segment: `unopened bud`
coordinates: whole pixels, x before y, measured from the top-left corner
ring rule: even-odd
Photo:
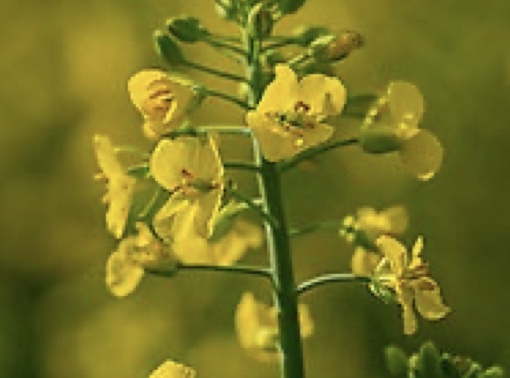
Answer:
[[[185,59],[180,48],[176,42],[169,35],[162,32],[156,29],[153,36],[155,47],[157,52],[169,65],[176,66],[182,65],[186,63]]]
[[[362,46],[364,42],[363,37],[358,32],[352,31],[346,31],[339,36],[329,35],[325,35],[318,38],[310,45],[312,55],[318,59],[330,61],[338,61],[344,59],[354,51]]]
[[[248,29],[251,35],[256,36],[260,38],[264,38],[270,35],[272,31],[273,25],[273,17],[271,12],[264,3],[259,3],[250,10],[248,17]]]
[[[223,18],[227,20],[235,20],[238,13],[238,9],[237,5],[234,0],[216,0],[215,3],[215,8],[218,15]]]
[[[189,43],[194,43],[202,40],[206,38],[209,33],[205,28],[200,22],[197,18],[189,16],[181,16],[173,18],[167,20],[166,25],[170,33],[177,39],[182,42]]]

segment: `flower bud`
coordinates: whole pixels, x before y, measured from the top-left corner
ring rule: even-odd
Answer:
[[[375,127],[363,127],[360,131],[359,137],[361,146],[364,151],[370,153],[386,153],[396,151],[401,148],[401,140],[395,132],[395,128],[382,126]]]
[[[256,36],[260,38],[264,38],[270,35],[272,31],[273,25],[273,18],[272,14],[269,10],[264,3],[259,3],[253,7],[250,11],[248,15],[248,29],[251,35]]]
[[[156,30],[153,35],[155,46],[157,52],[169,65],[176,66],[182,65],[186,63],[185,59],[180,48],[176,42],[168,35],[158,30]]]
[[[278,4],[279,8],[283,14],[295,13],[298,10],[303,6],[306,0],[279,0]]]
[[[312,55],[318,59],[330,61],[339,61],[347,57],[353,51],[361,47],[364,42],[363,37],[358,32],[352,31],[345,31],[340,36],[328,35],[324,35],[316,39],[310,46]]]
[[[293,38],[294,42],[302,46],[307,46],[319,37],[331,34],[328,28],[321,26],[300,26],[293,31]]]
[[[215,3],[215,8],[218,15],[223,18],[230,21],[235,20],[238,13],[238,9],[237,5],[234,0],[216,0]]]
[[[395,346],[390,346],[385,349],[385,355],[386,365],[392,377],[407,377],[408,367],[408,360],[406,354],[399,348]]]
[[[189,16],[181,16],[168,19],[166,23],[167,28],[171,35],[180,41],[186,43],[194,43],[202,40],[206,38],[209,33],[205,28],[200,22],[197,18]]]

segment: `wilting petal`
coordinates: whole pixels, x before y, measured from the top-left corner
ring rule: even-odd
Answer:
[[[435,281],[428,277],[424,277],[412,283],[415,294],[415,302],[418,312],[425,318],[429,320],[437,320],[442,318],[450,312],[450,308],[444,304],[441,296],[439,287]]]
[[[126,248],[130,248],[133,246],[127,246],[126,243],[134,244],[134,240],[128,238],[120,243],[119,249],[111,254],[107,262],[106,269],[106,285],[112,294],[118,297],[124,297],[132,293],[136,288],[140,282],[144,274],[144,269],[131,260],[128,255],[123,249]]]
[[[420,179],[426,181],[433,177],[440,167],[442,163],[443,155],[443,148],[436,136],[426,130],[420,130],[419,132],[414,134],[414,136],[408,139],[403,142],[400,151],[400,159],[408,170]]]
[[[384,210],[380,212],[380,215],[389,220],[390,226],[389,232],[393,234],[399,235],[404,233],[408,227],[409,219],[408,212],[404,206],[394,206]]]

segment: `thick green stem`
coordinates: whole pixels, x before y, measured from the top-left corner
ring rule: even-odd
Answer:
[[[290,244],[282,201],[282,194],[280,180],[280,173],[276,164],[268,161],[261,157],[260,148],[257,141],[253,138],[255,159],[261,170],[258,179],[261,195],[265,212],[277,221],[266,223],[266,230],[271,269],[275,286],[274,298],[278,314],[281,360],[282,378],[305,378],[298,311],[298,300],[294,276]],[[247,75],[251,90],[250,105],[254,108],[262,96],[264,81],[259,58],[260,48],[260,42],[246,33],[245,39],[248,56],[247,62],[248,66]]]

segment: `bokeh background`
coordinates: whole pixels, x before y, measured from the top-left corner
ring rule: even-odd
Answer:
[[[103,226],[102,185],[91,181],[96,168],[91,140],[95,133],[108,133],[116,144],[146,145],[140,133],[140,117],[129,103],[125,81],[140,68],[163,66],[152,50],[151,34],[169,15],[187,13],[201,17],[209,28],[227,33],[233,30],[214,17],[213,0],[14,1],[2,0],[0,7],[0,231],[0,376],[8,378],[142,378],[169,356],[197,368],[201,377],[277,377],[278,368],[251,360],[236,344],[232,320],[234,308],[243,290],[250,289],[267,298],[266,288],[253,279],[207,274],[182,274],[172,280],[149,278],[127,300],[114,299],[104,288],[104,263],[115,245]],[[425,94],[427,109],[423,125],[438,135],[447,150],[441,173],[429,183],[418,182],[404,172],[394,157],[367,156],[355,149],[329,153],[314,164],[288,174],[284,179],[286,207],[292,224],[342,217],[364,204],[379,208],[404,203],[411,212],[410,243],[419,233],[426,236],[426,256],[453,312],[443,322],[421,324],[417,336],[403,337],[398,308],[380,303],[359,286],[326,286],[302,299],[311,306],[316,323],[315,336],[304,344],[308,377],[383,377],[382,348],[392,342],[409,350],[432,338],[441,349],[474,357],[484,364],[499,363],[507,365],[510,358],[509,232],[510,228],[509,121],[510,87],[509,2],[386,0],[309,0],[300,13],[283,21],[277,30],[281,34],[302,23],[324,23],[335,30],[354,29],[366,35],[366,47],[338,65],[337,71],[353,94],[382,88],[391,79],[414,81]],[[296,239],[294,251],[298,280],[320,273],[348,270],[351,247],[330,232]],[[236,124],[243,118],[233,106],[211,99],[194,117],[202,124]],[[235,70],[235,66],[204,48],[191,48],[187,53],[194,59]],[[227,139],[224,152],[246,154],[247,145]],[[339,118],[336,123],[339,135],[351,132],[357,123]],[[223,82],[196,74],[197,80],[220,88]],[[242,187],[253,194],[253,182],[241,176]],[[261,250],[246,258],[250,261],[263,261]]]

